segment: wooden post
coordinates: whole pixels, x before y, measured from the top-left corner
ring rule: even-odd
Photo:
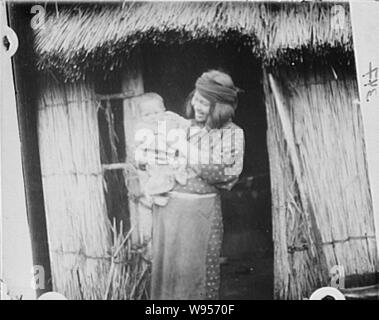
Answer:
[[[126,149],[126,155],[127,161],[132,162],[134,161],[134,141],[135,125],[139,118],[139,113],[136,108],[135,104],[137,98],[132,98],[123,100],[124,122],[125,137]],[[140,57],[137,53],[131,57],[128,64],[124,70],[122,82],[122,92],[134,92],[135,97],[144,93],[144,89],[142,71],[142,67]]]
[[[126,161],[129,163],[134,163],[134,146],[135,126],[138,121],[140,116],[135,103],[139,100],[137,96],[136,98],[124,99],[123,105],[124,119],[124,126],[126,150]],[[122,82],[122,92],[133,91],[136,96],[143,94],[144,90],[141,55],[139,51],[137,51],[130,58],[124,72]],[[128,186],[129,200],[130,224],[133,229],[134,227],[131,237],[133,243],[137,244],[142,242],[141,231],[144,227],[140,223],[144,224],[140,219],[143,214],[144,210],[132,196],[133,188],[138,188],[138,176],[133,186],[131,181],[125,180]],[[150,212],[146,214],[151,214]]]

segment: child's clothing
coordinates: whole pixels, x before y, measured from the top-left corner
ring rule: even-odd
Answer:
[[[162,111],[162,112],[145,118],[141,122],[137,124],[137,130],[149,130],[145,132],[149,138],[136,146],[136,158],[141,189],[142,197],[139,201],[150,208],[154,204],[162,206],[167,204],[168,198],[165,194],[172,190],[177,182],[184,186],[187,182],[189,172],[186,169],[187,161],[184,157],[175,147],[175,143],[177,143],[178,136],[183,135],[184,139],[191,122],[170,111]]]

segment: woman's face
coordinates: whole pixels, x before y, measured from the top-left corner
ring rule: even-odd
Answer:
[[[194,111],[194,116],[196,121],[201,123],[205,123],[207,119],[210,112],[211,103],[206,99],[200,95],[196,90],[191,101]]]

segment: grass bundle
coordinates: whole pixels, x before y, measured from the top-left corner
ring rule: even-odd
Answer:
[[[310,217],[311,214],[305,188],[302,180],[297,181],[299,168],[292,169],[294,165],[291,161],[291,157],[287,151],[287,139],[292,139],[292,135],[284,134],[283,123],[276,106],[276,101],[266,74],[265,73],[264,84],[266,99],[268,126],[267,139],[269,155],[272,203],[272,225],[274,245],[274,297],[278,299],[298,299],[304,296],[308,296],[314,289],[321,286],[326,277],[325,270],[322,270],[323,261],[315,247],[317,241]],[[281,98],[283,98],[282,92],[279,92]],[[294,143],[290,140],[289,145]],[[293,129],[287,127],[286,130]],[[300,166],[300,162],[295,165]]]
[[[333,12],[333,7],[337,4],[325,3],[321,5],[310,4],[304,5],[283,5],[279,11],[276,7],[273,13],[269,6],[260,8],[266,8],[266,12],[261,13],[268,17],[266,27],[264,33],[260,39],[262,39],[262,47],[266,48],[266,59],[276,58],[284,51],[291,49],[305,47],[314,52],[336,46],[340,47],[347,51],[352,51],[352,30],[349,12],[349,7],[343,4],[338,4],[340,16],[338,22],[337,17]]]
[[[338,80],[325,80],[321,83],[312,83],[308,86],[309,80],[302,84],[296,83],[291,88],[295,97],[292,101],[293,115],[294,123],[301,127],[294,130],[298,132],[299,153],[303,164],[303,173],[306,177],[307,187],[311,201],[317,206],[316,222],[321,233],[325,253],[329,267],[338,264],[345,266],[346,275],[362,275],[375,273],[377,267],[376,248],[372,203],[368,182],[361,112],[356,102],[358,98],[357,85],[353,72],[350,77]],[[306,102],[309,108],[303,108]]]
[[[128,233],[125,236],[122,221],[118,230],[116,223],[114,221],[112,228],[113,240],[111,264],[107,280],[107,286],[104,295],[104,300],[136,300],[147,299],[149,298],[150,276],[151,263],[148,261],[143,258],[145,247],[143,246],[137,246],[132,243],[131,236],[133,228],[129,229]]]
[[[98,299],[106,289],[106,276],[110,267],[109,254],[111,239],[111,231],[109,227],[103,189],[103,178],[99,150],[99,140],[97,116],[97,105],[91,83],[58,84],[52,79],[46,79],[40,97],[38,115],[38,130],[42,177],[44,194],[53,285],[54,289],[70,299]]]
[[[321,285],[328,285],[326,275],[333,265],[339,264],[344,266],[347,277],[363,278],[367,275],[374,275],[378,270],[373,216],[364,149],[364,140],[361,115],[358,105],[354,103],[358,97],[355,77],[346,71],[341,71],[337,78],[335,70],[305,70],[300,71],[283,69],[276,76],[286,108],[287,115],[291,122],[294,142],[288,141],[283,133],[282,123],[266,78],[265,89],[267,95],[268,139],[272,190],[274,243],[276,259],[274,268],[275,276],[275,297],[293,299],[308,297],[309,293]],[[294,173],[294,164],[289,156],[288,147],[290,143],[295,143],[297,156],[300,162],[301,178],[297,178]],[[312,252],[316,250],[320,245],[322,249],[321,261],[314,260]],[[305,201],[299,194],[299,182],[306,195]],[[307,210],[313,219],[307,220]]]
[[[35,31],[35,48],[38,58],[39,69],[53,69],[58,71],[68,79],[79,79],[88,71],[97,69],[110,70],[121,67],[127,54],[140,44],[181,43],[194,40],[212,42],[236,40],[236,32],[240,38],[240,44],[251,48],[253,54],[267,60],[276,59],[289,50],[301,50],[305,48],[313,52],[327,53],[330,48],[340,48],[340,59],[344,52],[352,52],[352,35],[348,3],[339,3],[344,10],[340,25],[335,24],[336,20],[332,12],[333,3],[257,3],[249,2],[127,2],[121,4],[65,6],[57,14],[55,8],[48,14],[44,27]]]
[[[54,290],[63,294],[69,299],[138,299],[147,298],[150,272],[150,263],[144,259],[146,247],[143,243],[137,246],[131,242],[130,235],[135,225],[128,231],[128,226],[124,227],[123,219],[110,223],[105,197],[104,172],[100,159],[100,144],[98,122],[98,104],[94,95],[94,89],[90,81],[71,84],[58,83],[51,79],[45,79],[39,102],[38,119],[38,132],[43,186],[53,286]]]

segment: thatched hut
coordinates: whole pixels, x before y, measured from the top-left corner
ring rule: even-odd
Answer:
[[[33,37],[40,83],[37,92],[36,121],[53,285],[55,289],[72,298],[92,298],[107,297],[117,268],[112,254],[117,242],[122,244],[130,226],[134,227],[130,248],[142,248],[145,239],[139,209],[133,196],[133,175],[120,164],[127,163],[131,146],[130,137],[139,114],[134,102],[145,91],[158,91],[164,98],[168,109],[182,113],[181,107],[196,78],[204,69],[222,67],[231,73],[233,78],[246,92],[242,97],[235,121],[245,130],[247,144],[243,177],[235,190],[224,195],[226,234],[224,254],[258,255],[258,247],[273,251],[268,260],[274,275],[268,278],[275,283],[271,295],[278,299],[298,299],[306,297],[315,289],[328,283],[328,272],[333,265],[344,265],[347,278],[346,285],[372,284],[378,270],[378,265],[373,212],[367,173],[361,115],[359,107],[348,4],[341,2],[343,26],[334,24],[333,3],[255,3],[251,2],[199,3],[126,3],[120,4],[64,5],[54,6],[49,10],[44,27],[35,30]],[[115,283],[128,284],[127,274],[120,268]],[[147,269],[141,264],[133,272],[144,275]],[[113,228],[108,218],[116,218]],[[122,223],[124,227],[120,234],[119,227]],[[124,292],[116,297],[127,297]]]

